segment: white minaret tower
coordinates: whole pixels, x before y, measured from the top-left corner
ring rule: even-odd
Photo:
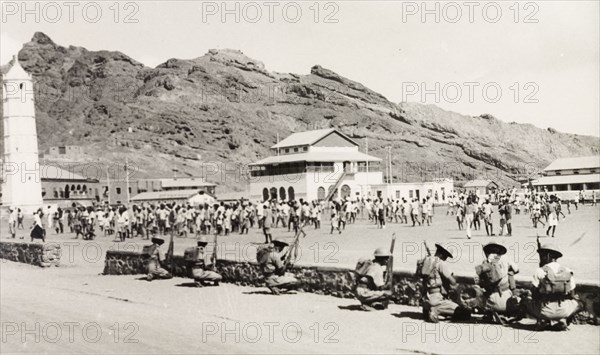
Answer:
[[[4,152],[2,166],[2,199],[3,207],[12,207],[19,208],[25,213],[30,213],[43,206],[40,170],[38,159],[38,146],[35,115],[34,99],[33,94],[34,90],[32,78],[20,65],[17,59],[13,57],[13,66],[3,77],[3,104]]]

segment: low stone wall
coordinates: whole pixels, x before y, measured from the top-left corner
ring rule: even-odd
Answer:
[[[352,269],[346,268],[297,265],[289,269],[301,283],[301,291],[346,298],[354,298],[355,274]],[[265,282],[259,267],[256,263],[248,262],[239,262],[228,260],[217,260],[216,271],[223,276],[223,282],[244,286],[265,287]],[[107,251],[104,271],[104,275],[117,275],[146,274],[147,272],[144,259],[140,253],[120,251]],[[421,283],[413,273],[405,271],[394,271],[394,291],[393,302],[399,304],[419,306],[422,298]],[[598,314],[592,311],[600,305],[600,286],[591,284],[578,284],[577,289],[578,296],[586,303],[589,312],[583,312],[579,318],[582,321],[598,324]],[[184,258],[176,254],[173,259],[174,263],[172,272],[175,277],[187,277]],[[474,278],[458,276],[457,280],[461,285],[474,285]],[[517,288],[530,289],[530,282],[523,279],[517,279]]]
[[[0,241],[0,258],[23,263],[44,267],[59,266],[61,254],[61,246],[57,243],[30,243],[20,242]]]

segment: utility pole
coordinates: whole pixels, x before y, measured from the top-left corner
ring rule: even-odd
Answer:
[[[126,157],[125,170],[126,188],[127,205],[129,205],[130,201],[129,185],[128,166],[128,160]]]
[[[111,203],[110,198],[111,194],[110,185],[110,181],[109,170],[108,165],[106,165],[106,169],[107,185],[107,190],[108,204],[110,205]]]
[[[388,178],[388,184],[391,184],[392,182],[392,146],[389,146],[388,149],[388,164],[389,168],[388,169],[389,173]]]

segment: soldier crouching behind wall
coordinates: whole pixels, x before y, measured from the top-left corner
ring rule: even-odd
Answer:
[[[205,248],[208,243],[204,238],[197,241],[197,247],[187,248],[184,253],[184,258],[186,262],[189,277],[193,278],[197,287],[201,287],[207,285],[211,285],[218,286],[220,281],[222,280],[222,276],[214,271],[206,270],[209,266],[205,262]]]
[[[173,276],[165,269],[160,265],[165,262],[165,257],[164,253],[160,248],[161,245],[164,244],[164,239],[155,236],[152,240],[152,244],[144,247],[142,253],[148,258],[148,262],[147,266],[148,272],[147,280],[151,281],[154,279],[169,279]]]
[[[257,251],[257,259],[262,269],[267,286],[274,295],[279,295],[282,290],[287,290],[294,289],[298,284],[298,280],[290,273],[286,273],[285,255],[282,250],[290,244],[276,239],[272,241],[272,246],[265,247]]]
[[[572,271],[558,264],[556,260],[563,256],[557,247],[551,244],[545,244],[539,247],[538,252],[540,259],[539,267],[534,273],[532,281],[532,298],[523,298],[522,305],[526,313],[539,321],[538,322],[535,330],[567,330],[568,325],[570,324],[577,313],[585,307],[581,301],[574,299],[574,291],[576,286]],[[552,321],[558,322],[553,326]]]
[[[453,292],[458,285],[446,261],[449,258],[453,258],[453,256],[445,247],[440,244],[435,244],[436,248],[435,254],[426,257],[418,262],[416,274],[422,278],[423,282],[423,314],[426,321],[435,323],[439,322],[439,316],[450,317],[454,320],[465,320],[470,319],[470,311],[467,309],[450,300],[448,296],[449,291]]]
[[[355,291],[356,298],[361,302],[361,308],[366,311],[370,311],[378,309],[387,309],[392,293],[384,275],[384,272],[391,254],[386,248],[380,247],[375,250],[373,260],[363,259],[359,260],[356,267],[357,281]]]
[[[510,260],[503,259],[502,256],[506,254],[507,250],[504,246],[496,243],[491,242],[482,247],[486,258],[482,263],[476,267],[476,275],[475,282],[485,290],[484,295],[485,302],[483,306],[486,320],[501,323],[505,322],[499,315],[514,316],[518,316],[518,301],[516,297],[513,297],[514,283],[512,276],[519,272],[518,266]]]

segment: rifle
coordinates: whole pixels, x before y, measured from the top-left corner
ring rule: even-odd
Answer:
[[[211,256],[211,260],[213,272],[214,271],[216,270],[217,254],[217,245],[218,233],[215,233],[214,238],[214,243],[213,252]]]
[[[171,227],[170,238],[169,247],[167,252],[167,256],[170,264],[170,271],[171,275],[173,274],[174,266],[174,260],[173,256],[174,252],[174,248],[173,231],[173,227]]]
[[[306,234],[303,230],[305,223],[302,223],[298,229],[294,237],[294,239],[285,255],[283,256],[282,260],[284,260],[284,268],[287,269],[287,267],[291,264],[292,260],[292,256],[294,257],[294,261],[298,256],[298,252],[299,242],[300,235],[306,236]]]
[[[426,242],[427,241],[422,242],[424,243],[425,249],[427,253],[427,256],[431,256],[432,255],[431,251],[428,246]]]
[[[389,282],[390,292],[394,293],[392,292],[394,291],[393,278],[393,265],[394,259],[393,254],[395,245],[396,237],[395,233],[393,233],[392,238],[390,249],[390,254],[391,254],[388,260],[387,267],[387,275],[386,273],[387,278],[386,283]]]

